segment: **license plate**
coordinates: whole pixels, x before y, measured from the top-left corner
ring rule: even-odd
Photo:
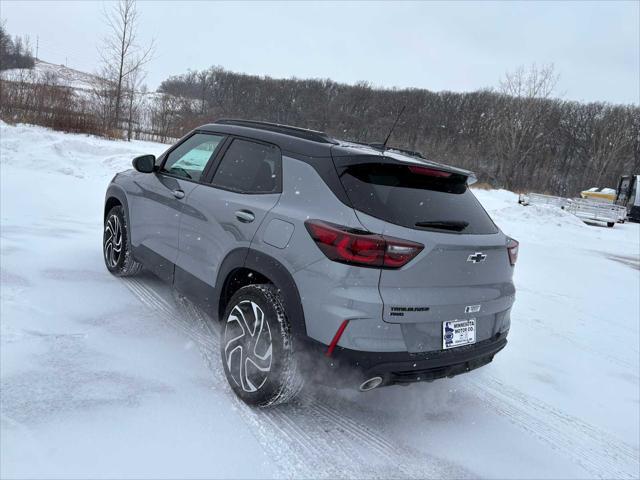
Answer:
[[[456,320],[443,322],[442,330],[443,334],[443,349],[448,349],[475,343],[476,333],[475,325],[476,321],[475,319],[468,319],[464,320]]]

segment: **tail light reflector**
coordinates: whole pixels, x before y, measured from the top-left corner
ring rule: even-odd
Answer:
[[[404,266],[424,249],[424,245],[417,243],[392,237],[374,234],[368,232],[317,220],[306,220],[305,225],[309,233],[322,252],[331,260],[348,264],[378,268],[396,269]]]
[[[511,238],[509,238],[507,243],[507,247],[509,258],[510,263],[513,267],[516,263],[518,258],[519,245],[519,242]]]
[[[330,357],[332,354],[338,343],[348,324],[349,320],[344,320],[339,327],[334,336],[325,354],[326,356]]]

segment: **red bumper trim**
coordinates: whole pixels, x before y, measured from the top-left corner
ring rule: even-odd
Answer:
[[[339,327],[336,332],[325,354],[328,358],[331,356],[340,339],[348,324],[349,320],[344,320]]]

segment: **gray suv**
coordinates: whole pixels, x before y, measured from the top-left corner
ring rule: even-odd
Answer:
[[[453,376],[487,364],[505,346],[515,292],[512,277],[519,244],[500,231],[467,186],[475,180],[471,172],[426,160],[416,152],[338,140],[321,132],[263,122],[222,120],[194,130],[157,158],[149,154],[133,159],[133,169],[115,175],[106,192],[103,247],[107,269],[117,276],[133,275],[146,267],[221,320],[221,360],[230,385],[240,398],[251,405],[266,406],[284,402],[296,396],[304,381],[357,386],[363,392],[383,385],[402,384]]]

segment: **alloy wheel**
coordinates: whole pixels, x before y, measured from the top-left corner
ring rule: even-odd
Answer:
[[[260,389],[266,382],[272,365],[272,338],[269,325],[264,312],[254,301],[244,300],[235,305],[231,311],[226,321],[224,335],[224,358],[228,372],[235,383],[246,392],[254,392]]]
[[[113,214],[109,218],[105,225],[104,240],[104,255],[107,263],[110,268],[116,268],[120,260],[122,253],[123,242],[122,227],[120,219],[117,215]]]

